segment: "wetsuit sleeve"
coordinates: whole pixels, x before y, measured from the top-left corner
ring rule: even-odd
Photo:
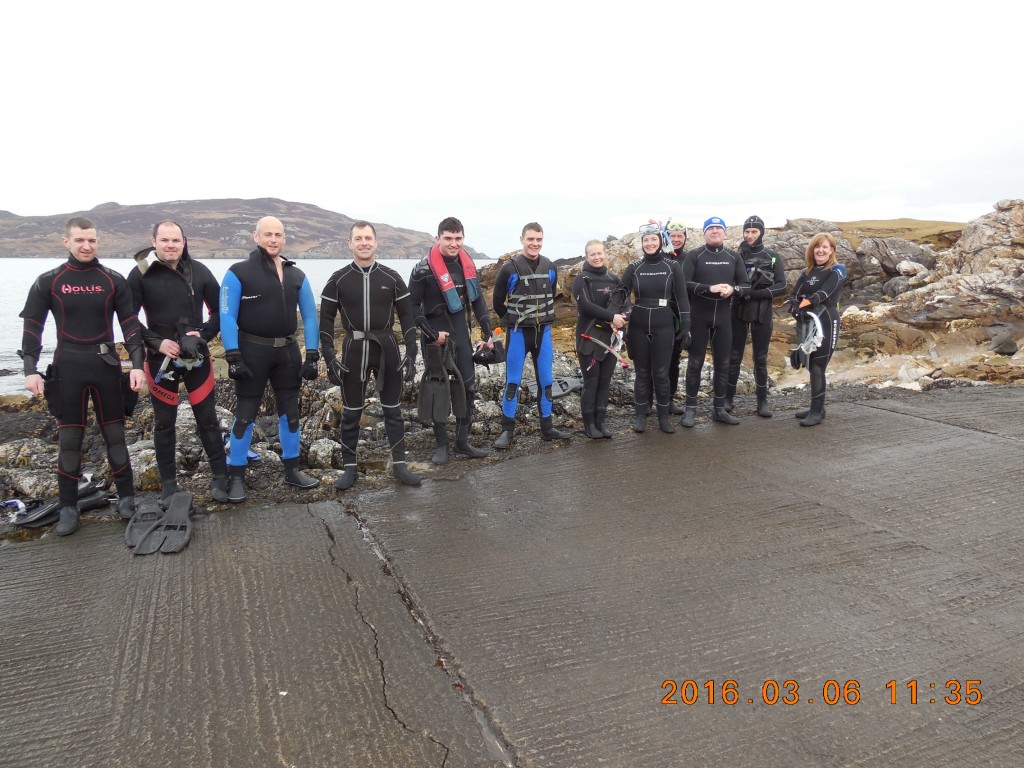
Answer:
[[[614,312],[606,307],[596,304],[587,288],[588,282],[582,275],[578,275],[574,280],[572,288],[572,295],[584,318],[594,318],[608,322],[611,322],[614,317]]]
[[[207,313],[207,321],[198,329],[201,337],[208,342],[214,339],[220,331],[220,316],[218,308],[220,287],[215,277],[210,272],[203,286],[203,300]]]
[[[114,308],[118,318],[125,346],[129,354],[134,369],[143,369],[145,362],[145,352],[143,344],[142,328],[134,302],[133,295],[125,279],[118,274],[115,279]]]
[[[225,351],[237,350],[239,348],[237,323],[242,287],[237,275],[229,269],[220,288],[219,314],[220,322],[220,328],[223,346]]]
[[[144,291],[141,271],[136,267],[128,274],[127,283],[132,295],[133,310],[138,314],[143,305]],[[159,352],[159,347],[162,340],[159,334],[151,330],[145,325],[141,325],[141,330],[142,338],[146,346],[155,352]],[[150,320],[147,312],[147,325]]]
[[[811,301],[812,305],[816,307],[826,302],[842,288],[843,278],[835,269],[830,269],[827,276],[822,283],[820,288],[806,296]]]
[[[627,299],[627,303],[631,304],[633,289],[634,274],[636,269],[636,262],[631,262],[625,269],[620,279],[620,281],[625,288]]]
[[[23,319],[23,335],[21,351],[25,375],[37,373],[38,362],[42,351],[42,338],[47,314],[50,310],[50,291],[48,283],[44,284],[43,276],[39,277],[33,284],[29,291],[25,306],[20,315]]]
[[[735,262],[734,265],[733,286],[737,293],[741,295],[749,295],[750,291],[750,286],[743,260],[738,254],[733,254]]]
[[[299,311],[302,318],[305,343],[306,352],[318,350],[319,328],[317,310],[314,296],[307,277],[304,277],[298,296]]]
[[[514,266],[511,261],[507,261],[501,268],[495,281],[492,296],[492,307],[500,322],[508,312],[506,302],[510,287],[514,288],[514,284],[510,286],[511,279],[514,274]]]
[[[335,321],[339,305],[336,280],[338,276],[337,271],[330,278],[321,295],[321,299],[319,319],[319,334],[321,354],[327,363],[332,362],[336,356],[334,333]]]
[[[680,329],[685,333],[689,334],[691,325],[690,316],[690,306],[687,285],[682,265],[677,262],[671,261],[672,268],[673,286],[677,313],[677,317]]]
[[[557,277],[558,277],[557,269],[553,267],[549,269],[549,280],[552,290],[552,298],[553,300],[560,295],[560,291],[558,287]]]
[[[475,316],[480,326],[482,335],[485,340],[489,339],[493,335],[493,330],[488,313],[486,302],[482,293],[480,293],[477,298],[471,305]]]
[[[717,294],[710,294],[710,284],[700,283],[695,280],[695,275],[697,264],[697,257],[698,251],[690,251],[686,256],[683,264],[684,278],[686,285],[687,291],[690,296],[697,296],[718,298]]]
[[[425,273],[423,268],[426,264],[425,260],[417,264],[414,268],[410,276],[409,290],[410,294],[410,299],[415,320],[419,320],[426,317],[423,305],[425,297],[426,283],[426,278],[430,276],[429,267],[426,267]]]
[[[776,255],[772,253],[773,263],[773,284],[769,287],[763,288],[751,289],[750,293],[750,297],[754,299],[774,299],[782,296],[786,294],[788,287],[783,260]]]
[[[399,276],[395,285],[395,300],[394,305],[401,327],[403,341],[406,347],[406,355],[415,361],[416,355],[416,333],[412,303],[409,290]]]
[[[801,299],[801,295],[805,283],[806,275],[806,271],[801,271],[788,301],[792,308],[796,308]]]

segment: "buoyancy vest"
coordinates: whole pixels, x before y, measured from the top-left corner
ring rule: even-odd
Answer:
[[[455,284],[449,272],[443,256],[438,246],[434,245],[431,249],[427,259],[430,269],[438,283],[449,311],[454,314],[464,309]],[[466,251],[459,249],[458,258],[464,274],[468,303],[472,304],[480,295],[479,283],[474,263]]]
[[[532,268],[525,255],[520,253],[512,259],[518,278],[507,298],[506,307],[514,328],[524,324],[537,326],[550,324],[555,321],[554,306],[554,291],[551,274],[556,268],[545,256],[539,256],[535,272]]]

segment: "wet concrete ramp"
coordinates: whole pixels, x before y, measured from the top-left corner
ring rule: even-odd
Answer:
[[[361,513],[413,598],[524,766],[761,766],[865,766],[1024,765],[1024,528],[1018,499],[1024,450],[1017,437],[1024,426],[1024,392],[943,393],[906,402],[835,404],[821,427],[802,430],[788,414],[676,433],[617,436],[614,441],[592,441],[480,470],[451,485],[387,491],[363,500]]]

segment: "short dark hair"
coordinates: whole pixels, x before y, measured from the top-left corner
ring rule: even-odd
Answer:
[[[539,223],[535,222],[532,222],[525,224],[522,230],[521,236],[525,236],[526,230],[535,231],[543,234],[543,229]]]
[[[370,222],[360,220],[353,223],[350,228],[350,233],[349,238],[350,240],[356,228],[364,228],[369,227],[373,233],[375,239],[377,235],[375,228]]]
[[[170,219],[161,221],[154,226],[152,233],[152,237],[155,238],[158,232],[159,227],[166,225],[171,225],[177,227],[181,233],[184,239],[184,235],[183,228],[176,222]]]
[[[460,220],[454,217],[447,217],[438,224],[437,236],[440,237],[443,232],[460,233],[464,234],[464,227]]]
[[[90,220],[84,217],[73,217],[66,222],[65,227],[65,236],[70,236],[71,229],[76,228],[84,230],[91,229],[96,229],[95,224]]]

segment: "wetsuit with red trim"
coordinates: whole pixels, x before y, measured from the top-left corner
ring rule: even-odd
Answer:
[[[175,456],[176,430],[180,385],[184,383],[196,421],[197,432],[210,462],[212,476],[216,483],[225,484],[227,478],[226,457],[216,412],[214,392],[215,380],[207,343],[219,333],[220,321],[218,310],[219,283],[206,266],[190,257],[186,248],[176,265],[171,266],[157,259],[143,272],[138,265],[130,272],[127,282],[132,291],[135,310],[145,309],[146,325],[142,330],[147,353],[146,376],[154,410],[154,449],[162,484],[165,488],[176,480]],[[176,360],[167,361],[158,348],[165,339],[179,342],[181,331],[198,331],[202,341],[199,345],[203,360],[187,368]]]
[[[134,496],[134,481],[124,434],[125,405],[122,393],[121,368],[114,349],[113,316],[117,314],[123,338],[134,368],[143,369],[144,355],[139,321],[133,306],[131,293],[123,276],[94,260],[83,264],[71,256],[64,264],[39,276],[31,288],[24,308],[20,315],[24,319],[22,348],[25,375],[35,374],[42,349],[42,337],[47,314],[52,314],[56,325],[57,345],[48,383],[48,403],[59,424],[58,483],[61,507],[74,507],[77,503],[81,466],[81,448],[87,416],[88,403],[91,396],[101,434],[106,444],[111,473],[121,498]]]

